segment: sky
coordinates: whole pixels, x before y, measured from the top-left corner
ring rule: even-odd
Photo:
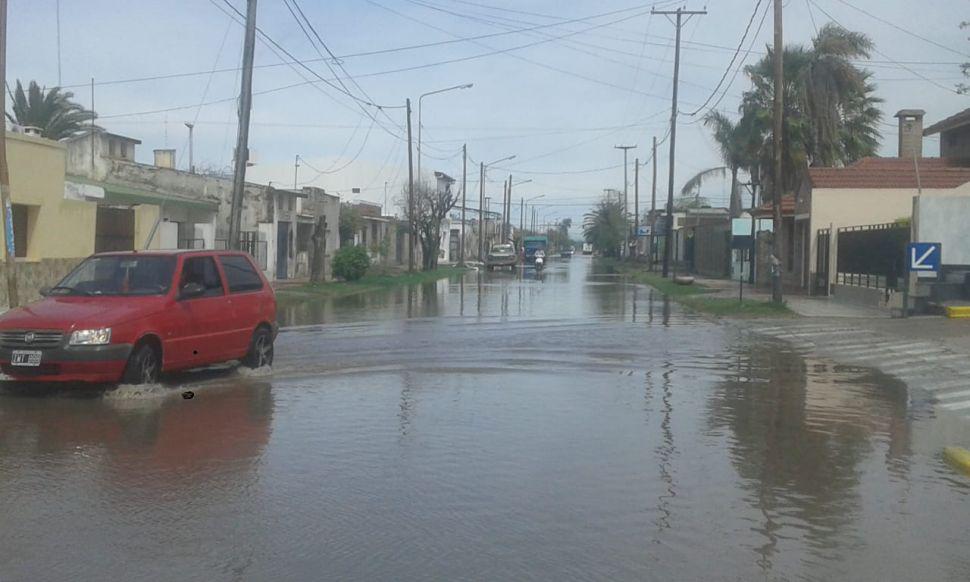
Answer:
[[[250,147],[257,162],[247,172],[247,180],[292,188],[296,155],[301,157],[296,184],[319,186],[342,197],[395,205],[407,181],[406,98],[411,98],[414,142],[418,142],[418,99],[424,93],[470,83],[474,86],[421,98],[421,174],[442,171],[462,181],[462,144],[468,144],[468,207],[478,207],[479,164],[516,156],[488,167],[484,195],[500,201],[503,179],[513,176],[516,218],[521,198],[536,198],[542,223],[571,218],[576,236],[584,215],[607,188],[624,188],[623,153],[614,146],[629,145],[628,177],[630,205],[634,196],[634,160],[640,158],[640,209],[649,208],[651,193],[651,139],[658,137],[658,207],[667,196],[671,99],[674,21],[650,10],[703,9],[702,2],[582,0],[258,0],[257,23],[266,36],[256,46]],[[188,122],[194,122],[194,165],[228,171],[235,143],[243,27],[230,6],[244,13],[245,0],[9,0],[8,79],[34,80],[46,87],[62,85],[90,108],[92,77],[98,123],[110,131],[142,140],[136,161],[151,163],[154,148],[176,148],[179,168],[188,168]],[[873,71],[884,115],[881,155],[896,155],[895,112],[904,108],[925,108],[927,125],[970,106],[970,98],[952,90],[961,79],[959,62],[970,61],[970,41],[958,23],[970,19],[969,0],[930,0],[917,4],[897,0],[789,0],[784,7],[785,44],[809,44],[816,28],[832,20],[871,37],[876,50],[863,66]],[[734,116],[748,81],[738,67],[758,59],[772,39],[770,0],[715,0],[683,25],[674,183],[677,189],[698,170],[720,165],[717,149],[700,119],[710,106]],[[727,205],[728,181],[712,180],[701,193],[715,205]],[[925,155],[938,155],[939,139],[925,139]],[[305,15],[302,31],[296,16]]]

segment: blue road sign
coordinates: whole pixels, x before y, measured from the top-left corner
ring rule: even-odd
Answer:
[[[908,271],[917,273],[918,276],[935,276],[939,274],[940,270],[942,250],[941,243],[917,242],[908,244],[907,253]]]
[[[637,226],[637,237],[645,237],[650,236],[650,232],[651,230],[650,226]]]

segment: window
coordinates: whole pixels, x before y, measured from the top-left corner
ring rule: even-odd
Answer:
[[[213,258],[211,257],[192,257],[185,260],[183,266],[179,289],[190,283],[196,283],[202,286],[205,290],[203,297],[223,296],[224,291],[221,279]]]
[[[108,155],[113,158],[119,155],[117,151],[117,144],[118,146],[117,140],[113,139],[108,139]]]
[[[161,295],[166,293],[171,285],[175,262],[174,257],[142,256],[127,255],[93,257],[86,260],[53,288],[52,294],[75,295]]]
[[[263,289],[263,280],[246,257],[237,255],[222,255],[219,259],[227,278],[230,293],[236,293]]]

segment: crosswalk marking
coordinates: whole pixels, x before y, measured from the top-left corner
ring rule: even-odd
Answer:
[[[847,364],[874,367],[905,382],[913,389],[922,390],[935,396],[940,408],[957,413],[970,420],[970,367],[965,364],[969,361],[965,355],[952,353],[941,344],[933,341],[908,341],[868,330],[851,328],[835,328],[821,324],[797,324],[752,329],[757,333],[786,342],[797,352],[816,352],[824,356],[833,356]]]

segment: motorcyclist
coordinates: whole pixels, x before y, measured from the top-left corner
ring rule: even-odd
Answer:
[[[539,269],[544,265],[545,255],[546,257],[544,250],[539,249],[534,252],[534,259],[535,259],[534,263]]]

